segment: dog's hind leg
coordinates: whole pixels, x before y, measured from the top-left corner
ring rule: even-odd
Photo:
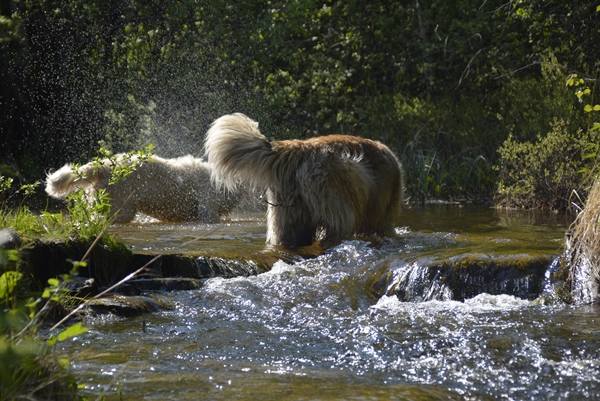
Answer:
[[[289,247],[309,246],[315,241],[316,227],[311,218],[303,206],[299,197],[295,198],[293,204],[291,199],[287,199],[289,203],[285,203],[284,199],[269,189],[267,192],[267,200],[269,204],[267,212],[267,243]]]
[[[355,231],[356,219],[355,212],[351,206],[343,199],[337,198],[332,206],[328,209],[323,217],[323,221],[319,225],[324,232],[324,235],[320,242],[321,247],[328,248],[340,244],[345,239],[351,238]]]

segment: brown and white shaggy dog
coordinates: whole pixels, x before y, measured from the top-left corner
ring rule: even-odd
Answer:
[[[131,175],[109,186],[111,174],[111,163],[109,159],[102,160],[102,167],[89,163],[78,168],[85,178],[80,180],[72,170],[72,165],[68,164],[48,176],[46,182],[46,192],[52,197],[61,199],[81,188],[85,191],[90,202],[99,189],[105,189],[111,199],[112,211],[121,210],[113,222],[118,223],[130,222],[138,211],[162,221],[179,222],[200,222],[213,223],[219,221],[219,216],[228,214],[237,204],[242,196],[240,190],[234,193],[217,189],[211,181],[210,165],[190,155],[172,159],[166,159],[156,156],[138,165]],[[137,155],[129,159],[120,153],[116,158],[117,163],[132,163],[137,160]]]
[[[218,185],[223,185],[232,191],[240,183],[245,183],[257,188],[267,190],[267,243],[288,247],[307,246],[319,239],[321,247],[329,247],[351,237],[355,234],[393,236],[395,224],[401,208],[403,192],[403,177],[400,163],[388,147],[379,142],[352,136],[334,135],[313,138],[305,140],[284,140],[268,142],[258,129],[258,123],[240,113],[223,116],[214,121],[206,136],[204,146],[207,158],[212,167],[212,176]]]

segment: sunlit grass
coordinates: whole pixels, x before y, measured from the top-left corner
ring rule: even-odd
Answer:
[[[62,212],[52,213],[45,211],[38,214],[31,211],[26,207],[21,207],[16,210],[0,211],[0,228],[8,228],[17,233],[24,238],[45,238],[61,240],[67,240],[76,238],[81,239],[87,239],[92,238],[99,234],[107,226],[107,218],[102,215],[98,215],[91,219],[87,219],[88,212],[82,215]]]
[[[50,238],[66,238],[70,235],[72,226],[70,216],[65,216],[62,212],[56,213],[43,212],[40,214],[32,213],[27,207],[23,207],[15,210],[4,211],[0,212],[0,228],[8,228],[24,237],[31,238],[49,237]]]

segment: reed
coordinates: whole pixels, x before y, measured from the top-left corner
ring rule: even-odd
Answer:
[[[595,303],[599,301],[600,275],[600,181],[596,180],[589,193],[585,206],[577,216],[567,233],[565,257],[566,263],[569,269],[569,279],[571,294],[575,303]]]

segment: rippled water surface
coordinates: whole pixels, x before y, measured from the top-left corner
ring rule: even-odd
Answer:
[[[594,399],[600,396],[600,312],[595,307],[540,304],[504,295],[481,295],[465,301],[400,302],[396,297],[373,298],[370,288],[374,280],[389,263],[474,252],[495,255],[531,253],[559,255],[567,222],[562,217],[501,212],[479,207],[433,206],[409,211],[398,230],[400,239],[372,243],[354,239],[313,258],[301,258],[295,263],[277,262],[269,272],[254,277],[207,279],[203,288],[195,291],[149,294],[171,300],[173,309],[126,320],[98,319],[90,324],[90,332],[60,345],[61,352],[72,360],[72,370],[90,398],[103,392],[111,399],[122,399],[223,400],[343,400]],[[234,219],[214,227],[196,226],[180,227],[170,226],[132,226],[114,228],[136,248],[144,245],[152,250],[188,248],[190,242],[211,245],[216,253],[222,247],[239,249],[240,254],[264,245],[264,223],[260,218],[253,221]],[[165,229],[162,239],[152,240],[152,234]]]

